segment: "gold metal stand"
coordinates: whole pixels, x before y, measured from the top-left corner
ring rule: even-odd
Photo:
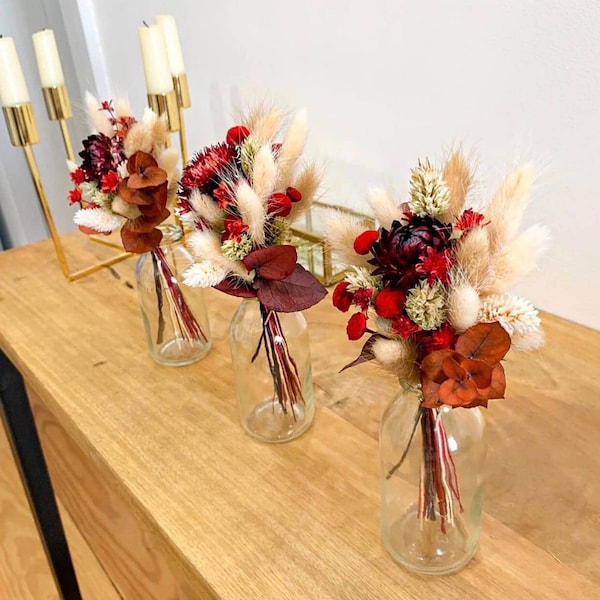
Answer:
[[[191,106],[187,76],[185,73],[177,76],[173,76],[173,82],[177,103],[179,120],[180,124],[179,134],[182,162],[182,167],[185,167],[188,161],[187,141],[186,136],[184,116],[183,110]]]
[[[75,162],[74,155],[70,138],[66,124],[66,120],[72,117],[72,112],[68,95],[65,85],[54,87],[41,88],[46,106],[48,117],[51,120],[58,121],[60,128],[66,153],[69,160]]]
[[[39,135],[30,103],[9,107],[2,107],[7,126],[10,140],[13,146],[22,147],[26,158],[32,180],[34,184],[45,218],[61,270],[66,278],[72,281],[79,279],[130,257],[131,253],[123,253],[79,271],[71,272],[50,209],[42,183],[36,161],[30,146],[39,142]]]

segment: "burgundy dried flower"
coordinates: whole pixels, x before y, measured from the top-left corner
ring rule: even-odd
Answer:
[[[82,159],[81,168],[85,174],[88,180],[100,180],[103,174],[116,169],[120,161],[118,157],[116,158],[113,153],[113,140],[104,134],[100,133],[89,136],[83,142],[84,149],[79,154]]]
[[[372,244],[371,251],[373,258],[368,262],[376,267],[372,274],[381,275],[385,286],[393,288],[408,289],[420,278],[415,266],[421,259],[421,255],[427,255],[427,249],[431,248],[438,252],[442,252],[451,246],[452,227],[429,216],[413,216],[405,226],[398,221],[393,221],[389,231],[384,228],[380,230],[379,239]]]

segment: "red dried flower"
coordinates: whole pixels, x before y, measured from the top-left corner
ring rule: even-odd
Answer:
[[[79,185],[85,181],[85,175],[84,171],[80,168],[77,168],[76,170],[70,173],[70,178],[72,182],[76,185]]]
[[[248,230],[248,226],[244,223],[240,217],[236,216],[227,216],[224,221],[224,226],[225,230],[221,237],[221,241],[232,240],[240,241],[242,233]]]
[[[353,303],[364,311],[368,309],[374,290],[371,288],[366,289],[362,288],[357,290],[354,294],[354,298]]]
[[[250,131],[244,126],[234,126],[227,131],[226,137],[226,141],[228,145],[234,146],[243,143],[246,138],[250,135]]]
[[[69,205],[72,205],[77,203],[81,203],[82,199],[82,194],[79,188],[74,188],[76,189],[71,190],[68,195],[68,199]]]
[[[419,332],[417,338],[422,347],[422,355],[426,355],[432,352],[440,350],[453,349],[457,338],[456,334],[448,322],[444,322],[439,329],[432,331],[423,331]]]
[[[101,188],[102,192],[107,193],[112,193],[116,191],[117,187],[121,180],[121,179],[116,171],[111,171],[101,177]]]
[[[302,195],[300,191],[295,188],[290,186],[286,190],[286,194],[290,199],[293,203],[300,202],[302,199]]]
[[[269,198],[267,208],[267,212],[271,215],[285,217],[289,215],[291,211],[291,200],[286,194],[282,193],[275,193]]]
[[[367,230],[355,238],[354,245],[354,250],[357,254],[361,255],[365,255],[369,253],[374,242],[378,239],[379,235],[376,230]]]
[[[392,332],[397,335],[399,335],[404,338],[408,338],[412,334],[416,333],[421,330],[421,327],[413,322],[408,316],[403,314],[392,319]]]
[[[183,172],[180,184],[180,190],[182,195],[187,198],[195,188],[201,192],[212,196],[213,191],[219,185],[222,176],[232,171],[233,165],[235,158],[235,152],[233,147],[223,143],[208,147],[196,154],[192,160],[185,168]]]
[[[347,312],[352,304],[354,296],[355,295],[347,290],[349,283],[345,281],[340,281],[335,288],[332,297],[332,302],[335,307],[339,310],[343,312]]]
[[[227,210],[229,207],[234,205],[235,203],[231,190],[228,184],[223,181],[221,181],[216,189],[214,190],[213,195],[217,202],[218,208],[222,210]]]
[[[467,231],[481,225],[485,217],[483,214],[473,211],[470,207],[469,209],[464,210],[455,224],[453,228],[464,231],[462,232]]]
[[[424,252],[420,257],[420,262],[415,265],[416,272],[422,275],[426,275],[428,284],[431,285],[438,279],[442,284],[450,284],[449,270],[453,263],[447,249],[440,252],[431,247],[427,247]]]
[[[348,322],[346,329],[348,338],[353,341],[360,339],[366,330],[367,317],[364,313],[358,312],[353,315]]]
[[[391,319],[399,315],[404,308],[406,300],[406,296],[404,292],[400,290],[393,290],[388,288],[384,288],[376,295],[374,304],[375,310],[380,317]]]

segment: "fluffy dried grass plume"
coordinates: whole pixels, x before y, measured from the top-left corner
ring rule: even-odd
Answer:
[[[447,301],[447,316],[450,323],[455,330],[460,333],[477,323],[481,305],[480,297],[475,288],[468,281],[457,285],[450,290]]]
[[[131,126],[124,140],[124,150],[126,155],[129,156],[140,150],[149,153],[157,154],[166,144],[168,135],[168,127],[166,119],[166,114],[159,116],[151,109],[147,107],[144,111],[142,120]]]
[[[126,202],[118,195],[113,198],[111,205],[111,208],[113,212],[126,218],[132,220],[142,215],[137,205]]]
[[[174,183],[176,184],[179,177],[179,173],[178,164],[180,155],[178,149],[174,147],[169,148],[163,148],[158,151],[156,158],[159,167],[165,170],[167,174],[167,178],[171,185]]]
[[[401,218],[401,211],[387,191],[379,187],[369,189],[368,196],[368,203],[371,208],[376,221],[384,228],[389,229],[393,221]]]
[[[486,217],[486,221],[490,221],[487,227],[491,250],[495,253],[513,239],[521,224],[523,214],[531,189],[533,178],[533,169],[531,164],[525,164],[508,175],[488,205],[483,211]]]
[[[277,187],[284,189],[290,185],[295,171],[297,162],[302,154],[306,141],[308,131],[307,120],[307,113],[305,109],[297,111],[292,118],[286,131],[278,154],[277,163],[278,168],[277,179]]]
[[[411,341],[400,339],[396,339],[379,338],[373,343],[372,350],[375,358],[383,369],[397,376],[399,380],[415,384],[418,380],[418,375],[415,366],[415,362],[417,358],[417,351],[415,346]]]
[[[440,220],[447,222],[454,222],[465,206],[466,199],[473,182],[473,172],[461,149],[457,147],[450,155],[444,165],[442,176],[450,191],[450,202],[448,208],[440,216]]]
[[[202,194],[199,190],[195,189],[190,195],[189,202],[192,208],[202,220],[212,225],[219,223],[223,218],[223,214],[211,197]]]
[[[353,249],[354,241],[358,235],[362,233],[366,228],[364,220],[337,210],[332,209],[325,215],[325,227],[327,239],[333,250],[337,255],[342,263],[348,266],[362,267],[371,269],[372,268],[368,263],[368,257],[357,254]]]
[[[218,235],[214,232],[209,230],[204,230],[200,231],[195,231],[186,237],[186,242],[188,247],[194,256],[201,261],[206,261],[227,271],[235,274],[246,280],[250,280],[250,276],[242,263],[228,259],[221,253],[221,242]]]
[[[113,133],[113,128],[100,103],[89,91],[86,91],[84,99],[90,127],[94,132],[103,134],[111,137]]]
[[[269,145],[263,145],[254,157],[252,172],[252,177],[253,187],[257,195],[262,199],[266,199],[273,193],[277,174],[277,167],[271,149]]]
[[[293,221],[309,210],[313,203],[318,197],[323,175],[322,169],[314,163],[310,163],[304,166],[292,183],[292,187],[296,188],[302,195],[302,201],[292,205],[292,210],[290,214],[290,220]]]
[[[481,290],[485,292],[502,292],[507,290],[517,283],[522,280],[536,268],[539,259],[546,249],[549,239],[549,231],[545,226],[537,224],[530,227],[509,242],[504,249],[492,257],[489,275],[486,284]]]
[[[116,115],[121,118],[124,118],[133,116],[130,105],[128,100],[124,98],[116,98],[114,107]]]
[[[487,226],[483,228],[476,228],[469,232],[456,247],[455,256],[460,270],[468,283],[479,292],[487,287],[488,282],[489,268],[491,257],[490,246],[487,231]]]
[[[260,245],[265,242],[265,236],[264,227],[267,214],[265,204],[248,183],[241,181],[236,188],[236,197],[237,205],[244,223],[248,225],[248,232],[251,238],[256,244]]]
[[[249,109],[247,113],[240,116],[240,122],[248,128],[252,132],[252,136],[262,145],[271,143],[279,131],[283,122],[284,114],[282,110],[266,102],[259,102]]]

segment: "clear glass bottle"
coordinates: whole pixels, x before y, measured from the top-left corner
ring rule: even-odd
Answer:
[[[150,354],[157,363],[167,366],[182,366],[191,364],[203,358],[211,348],[211,339],[206,308],[201,289],[188,287],[181,284],[181,277],[186,268],[192,264],[193,259],[182,242],[182,233],[180,228],[174,225],[160,226],[164,234],[160,247],[139,257],[136,268],[137,287],[143,321]]]
[[[380,444],[382,477],[381,504],[381,526],[383,543],[394,560],[408,569],[425,574],[445,574],[457,571],[466,565],[476,552],[481,526],[483,474],[486,452],[484,435],[485,423],[480,408],[456,408],[420,409],[420,391],[414,390],[401,393],[387,408],[381,421]]]
[[[256,299],[244,299],[235,313],[230,326],[230,342],[236,390],[240,411],[241,423],[249,434],[265,442],[286,442],[299,436],[308,429],[314,419],[314,409],[310,349],[306,320],[301,312],[285,313],[270,313],[268,318],[272,320],[263,329],[263,321],[268,313]],[[298,401],[281,400],[281,396],[295,384],[292,379],[297,382],[299,393],[294,396]],[[278,373],[282,374],[283,378],[278,386]]]

